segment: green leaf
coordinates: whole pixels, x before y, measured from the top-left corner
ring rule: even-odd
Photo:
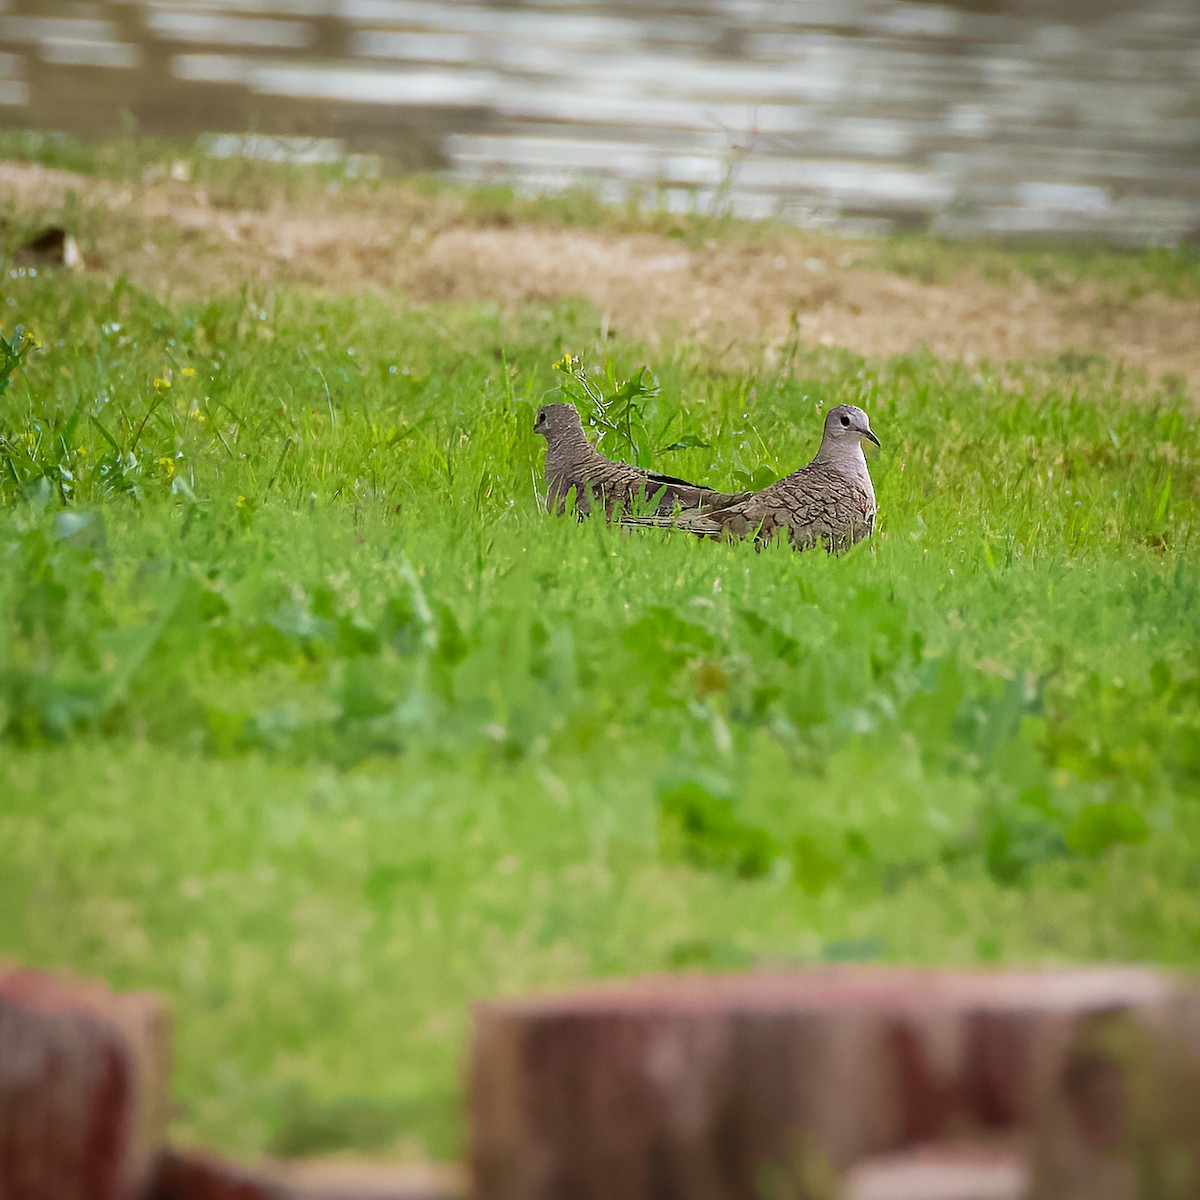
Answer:
[[[1132,845],[1144,841],[1149,832],[1148,824],[1142,815],[1127,801],[1089,804],[1079,812],[1066,831],[1065,837],[1067,845],[1076,852],[1088,856],[1096,856],[1116,845]]]
[[[868,962],[882,958],[887,953],[887,944],[883,939],[876,937],[862,937],[835,940],[827,943],[822,947],[821,958],[827,962]]]
[[[710,448],[710,444],[697,435],[691,434],[685,434],[674,442],[661,448],[660,453],[686,450],[693,448]]]
[[[707,774],[664,784],[659,793],[660,835],[665,856],[680,860],[698,868],[745,879],[759,878],[767,874],[780,854],[780,844],[768,831],[748,824],[736,814],[732,795],[723,780]]]

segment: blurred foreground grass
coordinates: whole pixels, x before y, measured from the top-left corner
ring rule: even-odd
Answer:
[[[651,361],[662,392],[644,397],[638,441],[669,471],[731,488],[784,474],[812,454],[822,407],[847,400],[867,407],[885,448],[872,465],[882,510],[878,536],[839,560],[551,520],[539,509],[540,448],[532,413],[557,387],[551,363],[568,350],[629,379],[648,352],[602,341],[599,319],[581,306],[385,308],[377,298],[254,288],[198,305],[164,302],[116,279],[9,275],[0,320],[42,340],[12,371],[0,408],[0,953],[167,992],[178,1011],[177,1134],[239,1153],[354,1148],[401,1154],[457,1152],[461,1058],[471,997],[640,971],[790,965],[849,958],[954,963],[1110,959],[1200,963],[1200,435],[1194,403],[1168,384],[1130,404],[1122,374],[1095,363],[1017,364],[977,371],[923,356],[878,363],[798,345],[754,371],[725,370],[703,345],[671,344]]]

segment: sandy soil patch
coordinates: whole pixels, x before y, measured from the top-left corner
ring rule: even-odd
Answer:
[[[78,234],[99,272],[124,272],[139,286],[176,295],[224,293],[248,280],[263,284],[301,282],[337,290],[372,289],[413,301],[496,302],[506,305],[580,298],[597,308],[610,330],[653,343],[684,335],[756,352],[797,335],[802,343],[845,346],[873,358],[922,349],[963,362],[1051,359],[1066,353],[1101,356],[1159,376],[1172,373],[1200,386],[1200,302],[1151,294],[1117,305],[1094,288],[1052,292],[1027,279],[1011,287],[968,274],[948,284],[934,284],[853,265],[845,243],[800,235],[768,248],[725,240],[694,249],[658,234],[598,232],[533,224],[489,225],[470,220],[454,197],[309,198],[284,205],[277,198],[258,210],[233,209],[212,201],[202,187],[165,180],[133,186],[28,165],[0,163],[0,195],[8,195],[15,218],[53,219],[73,194],[84,215]]]

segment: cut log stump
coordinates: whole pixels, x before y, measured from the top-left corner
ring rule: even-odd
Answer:
[[[170,1057],[170,1017],[163,1000],[152,994],[120,994],[95,981],[76,982],[0,963],[0,1196],[7,1200],[128,1200],[143,1195],[161,1149],[168,1116]]]
[[[475,1200],[761,1200],[766,1196],[828,1197],[848,1168],[869,1159],[941,1140],[1027,1133],[1033,1109],[1032,1048],[1036,1037],[1053,1053],[1052,1030],[1069,1031],[1095,1014],[1137,1010],[1160,1003],[1172,990],[1164,976],[1134,967],[1000,973],[839,966],[796,974],[652,979],[557,996],[481,1003],[476,1007],[470,1095],[470,1151]]]
[[[1031,1200],[1200,1200],[1200,990],[1189,984],[1158,1005],[1096,1013],[1073,1026],[1046,1027],[1034,1045],[1034,1093]]]
[[[340,1161],[318,1162],[283,1162],[266,1160],[254,1165],[240,1165],[204,1151],[171,1150],[164,1159],[149,1200],[467,1200],[464,1173],[458,1168],[445,1164],[413,1165]]]

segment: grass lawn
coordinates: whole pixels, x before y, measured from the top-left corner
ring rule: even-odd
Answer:
[[[9,339],[22,324],[42,343],[11,368],[0,406],[0,954],[167,993],[177,1014],[176,1136],[238,1154],[354,1149],[406,1156],[458,1154],[463,1053],[471,998],[635,972],[791,966],[840,959],[969,964],[1120,960],[1200,964],[1200,429],[1195,398],[1178,378],[1141,379],[1092,357],[963,365],[924,353],[874,360],[795,339],[781,351],[746,345],[739,363],[703,339],[609,339],[586,303],[417,303],[371,291],[234,279],[205,298],[154,293],[109,269],[5,276],[0,320]],[[881,510],[876,536],[839,559],[550,519],[538,504],[541,450],[532,415],[564,382],[552,363],[576,353],[609,390],[648,363],[660,388],[641,398],[630,445],[605,443],[616,457],[650,453],[663,469],[729,489],[760,484],[808,461],[827,405],[861,403],[884,444],[871,463]],[[1110,282],[1127,266],[1141,293],[1196,267],[1163,269],[1160,256],[1104,259]],[[942,266],[954,250],[908,243],[879,254]],[[1060,289],[1080,274],[1064,253]]]

